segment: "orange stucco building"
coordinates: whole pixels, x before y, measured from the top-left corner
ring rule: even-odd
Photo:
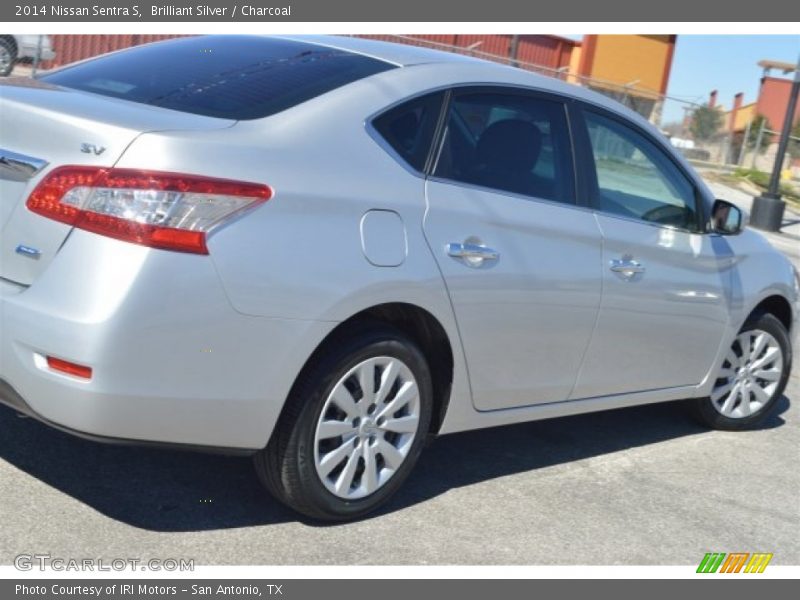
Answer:
[[[770,129],[774,131],[781,131],[785,120],[792,82],[791,79],[766,75],[762,77],[757,99],[753,102],[746,104],[741,103],[744,95],[740,93],[735,96],[731,109],[727,111],[724,123],[728,130],[734,132],[743,132],[749,123],[759,115],[766,117]],[[793,120],[793,124],[800,122],[800,104],[797,105]]]

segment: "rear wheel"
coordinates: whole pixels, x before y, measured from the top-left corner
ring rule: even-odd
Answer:
[[[16,50],[13,43],[9,40],[5,38],[0,38],[0,76],[4,77],[10,75],[13,69],[17,57],[16,54]]]
[[[792,358],[790,341],[786,329],[780,321],[771,314],[761,314],[753,317],[744,325],[727,352],[717,373],[710,397],[695,401],[695,413],[702,422],[716,429],[739,430],[752,427],[763,421],[770,413],[785,389],[790,372]]]
[[[376,509],[395,493],[410,472],[422,449],[430,424],[432,408],[432,380],[424,356],[415,343],[399,331],[382,326],[373,326],[344,340],[328,344],[319,359],[300,376],[269,444],[254,459],[260,479],[274,496],[299,512],[316,519],[341,520],[361,517]]]

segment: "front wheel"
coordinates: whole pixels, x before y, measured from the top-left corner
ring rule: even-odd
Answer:
[[[770,413],[783,393],[789,377],[792,359],[791,345],[787,331],[783,324],[771,314],[761,314],[753,317],[745,324],[733,342],[716,374],[716,379],[709,397],[694,401],[695,414],[701,422],[715,429],[730,430],[740,430],[750,428],[762,422]]]
[[[328,520],[344,520],[362,517],[380,506],[399,488],[417,460],[429,429],[432,411],[432,380],[424,355],[413,341],[400,332],[384,326],[374,326],[329,344],[299,378],[268,446],[256,455],[255,463],[260,479],[275,497],[297,511],[313,518]]]

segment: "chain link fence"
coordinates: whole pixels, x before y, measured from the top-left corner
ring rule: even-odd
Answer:
[[[721,126],[711,134],[692,140],[688,148],[682,148],[683,153],[698,166],[703,166],[727,172],[753,172],[758,179],[758,172],[771,173],[777,157],[777,147],[781,132],[770,129],[765,119],[757,119],[746,123],[743,130],[731,131],[727,126]],[[789,148],[781,168],[783,180],[790,184],[792,180],[800,181],[800,137],[790,136]],[[687,116],[685,129],[691,130],[691,111]],[[674,146],[677,137],[672,137]]]
[[[373,35],[353,36],[435,49],[491,61],[559,79],[566,82],[586,87],[609,97],[636,111],[658,126],[662,124],[665,108],[670,104],[674,104],[679,113],[682,106],[693,107],[693,103],[673,97],[639,86],[637,80],[624,84],[595,77],[580,75],[570,71],[569,65],[558,67],[548,66],[526,60],[520,56],[511,56],[513,44],[504,40],[506,49],[503,54],[503,44],[476,44],[456,45],[444,43],[407,35],[390,35]],[[493,52],[484,50],[485,45],[493,48]],[[495,36],[474,36],[486,38]],[[506,38],[515,36],[501,36]]]
[[[512,57],[513,45],[509,40],[517,36],[500,35],[466,36],[427,36],[446,38],[458,37],[464,45],[449,44],[407,35],[360,35],[355,36],[435,49],[483,59],[515,67],[592,89],[616,100],[638,112],[657,125],[662,123],[665,107],[669,104],[687,104],[683,100],[667,96],[639,86],[636,81],[626,84],[570,73],[569,64],[559,67],[548,66],[528,59],[539,58],[562,63],[569,63],[569,48],[570,40],[540,36],[535,48],[520,45],[517,56]],[[50,69],[98,55],[142,44],[181,36],[174,35],[124,34],[90,35],[66,35],[34,36],[45,42],[39,45],[47,49],[52,48],[54,56],[39,56],[22,64],[24,74],[29,74],[33,71]]]
[[[739,167],[764,171],[770,171],[775,158],[775,143],[779,134],[769,129],[764,121],[743,132],[727,132],[722,121],[717,129],[701,139],[693,132],[692,119],[696,111],[705,105],[700,101],[667,95],[642,87],[635,80],[624,84],[599,78],[576,74],[569,65],[570,40],[540,35],[535,46],[517,46],[512,35],[448,35],[419,37],[410,35],[368,35],[353,36],[434,49],[496,62],[588,88],[615,100],[640,114],[658,127],[687,158],[699,165],[730,170]],[[19,74],[28,75],[113,51],[181,36],[177,35],[125,34],[102,35],[0,36],[0,71],[3,63],[3,40],[7,41],[6,46],[22,47],[18,38],[26,38],[26,56],[13,57]],[[553,62],[564,65],[559,67],[547,66],[532,59]],[[793,138],[797,150],[794,154],[800,158],[800,139]],[[793,159],[789,157],[785,166],[791,170]],[[460,44],[445,43],[449,40],[458,39]],[[794,168],[800,178],[800,164]]]
[[[754,127],[749,122],[746,131],[733,132],[726,130],[727,115],[721,119],[719,127],[706,138],[698,139],[693,130],[692,119],[695,112],[705,106],[700,98],[688,99],[664,94],[639,86],[636,81],[623,84],[598,78],[571,73],[568,66],[556,68],[510,56],[508,41],[478,45],[470,43],[467,35],[464,45],[454,45],[407,35],[367,35],[362,37],[435,49],[483,59],[515,67],[585,87],[611,98],[642,115],[659,128],[675,147],[697,166],[732,171],[741,168],[765,172],[771,171],[776,157],[776,147],[780,133],[769,129],[763,120]],[[800,178],[800,138],[792,137],[795,158],[788,154],[784,167],[788,177]],[[492,52],[485,50],[486,45],[491,48]]]

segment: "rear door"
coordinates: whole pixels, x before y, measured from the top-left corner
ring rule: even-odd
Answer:
[[[442,144],[433,172],[426,184],[428,209],[424,224],[425,234],[448,287],[467,360],[475,407],[483,411],[566,400],[570,396],[585,349],[590,339],[600,301],[601,277],[601,238],[592,212],[578,205],[566,105],[560,98],[502,88],[457,89],[450,102]]]
[[[595,332],[573,395],[574,399],[700,384],[711,366],[728,323],[728,297],[732,260],[728,245],[703,232],[705,218],[697,188],[664,147],[643,130],[613,115],[586,109],[583,122],[576,118],[576,131],[581,132],[590,151],[587,162],[592,201],[604,239],[603,260],[603,298]]]

